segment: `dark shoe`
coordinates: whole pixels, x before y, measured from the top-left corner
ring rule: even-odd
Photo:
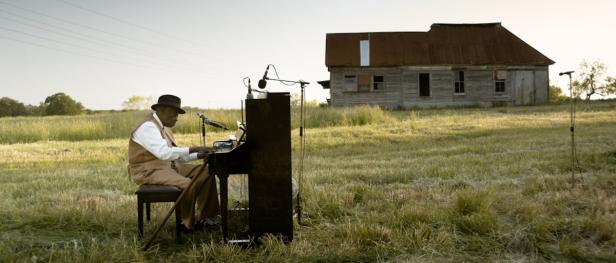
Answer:
[[[199,231],[212,230],[218,228],[218,223],[217,223],[212,220],[208,218],[204,218],[206,219],[202,219],[196,222],[195,225],[194,229]]]
[[[192,234],[196,231],[194,229],[190,229],[185,226],[184,224],[180,224],[179,227],[180,232],[181,232],[185,234]]]

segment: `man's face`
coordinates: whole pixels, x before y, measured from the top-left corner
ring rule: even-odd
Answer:
[[[156,112],[162,123],[165,127],[174,127],[177,122],[179,113],[178,110],[172,107],[163,106],[159,106],[156,110]]]

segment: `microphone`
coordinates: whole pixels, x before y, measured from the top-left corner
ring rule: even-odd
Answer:
[[[575,72],[573,71],[567,71],[565,72],[561,72],[560,71],[559,76],[566,75],[571,75],[571,74]]]
[[[254,97],[252,93],[251,82],[250,78],[248,78],[248,92],[246,96],[246,99],[253,99]]]
[[[206,116],[201,113],[197,113],[200,118],[201,118],[204,123],[214,127],[219,128],[225,130],[229,130],[224,126],[216,122],[212,121],[206,117]]]
[[[266,87],[267,81],[266,82],[267,78],[267,74],[270,66],[269,64],[266,68],[266,70],[264,74],[262,79],[258,81],[258,86],[260,89],[264,89]]]

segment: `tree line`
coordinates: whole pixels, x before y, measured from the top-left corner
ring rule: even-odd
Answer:
[[[25,104],[9,97],[4,97],[0,98],[0,117],[31,116],[73,115],[76,115],[93,112],[85,108],[81,103],[76,101],[67,94],[60,92],[47,97],[45,100],[38,105],[33,105]],[[122,111],[144,110],[148,110],[153,103],[154,105],[154,99],[151,97],[137,96],[136,95],[130,97],[122,103]]]
[[[62,115],[78,115],[88,111],[81,103],[76,101],[67,94],[60,92],[47,97],[45,100],[38,105],[27,105],[9,97],[4,97],[0,98],[0,117],[13,116],[39,116]],[[580,64],[575,79],[572,83],[573,95],[576,98],[583,98],[588,101],[594,95],[607,96],[616,94],[616,77],[607,75],[607,67],[605,63],[599,60],[595,60],[591,62],[584,60]],[[122,103],[123,110],[147,110],[154,102],[153,97],[136,96],[132,96]],[[566,101],[567,97],[563,93],[563,89],[553,85],[549,86],[550,102],[555,103]],[[299,102],[298,98],[294,98],[296,99],[292,101]]]
[[[607,75],[607,65],[600,60],[597,59],[592,61],[582,60],[577,71],[574,74],[575,77],[571,84],[572,94],[574,98],[581,99],[590,100],[593,95],[607,96],[616,94],[616,77],[610,76]],[[550,102],[558,103],[559,102],[567,101],[568,97],[564,95],[563,90],[559,87],[551,85],[549,90],[550,98]]]
[[[40,116],[63,115],[78,115],[83,113],[87,110],[81,103],[76,101],[67,94],[61,92],[49,96],[42,102],[38,105],[27,105],[14,99],[7,97],[0,98],[0,117],[15,116]]]

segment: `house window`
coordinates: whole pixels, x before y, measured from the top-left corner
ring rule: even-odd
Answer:
[[[370,66],[370,41],[368,40],[360,40],[360,65],[363,66]]]
[[[495,79],[495,92],[505,92],[505,80],[501,79],[497,79],[496,81]]]
[[[461,95],[465,93],[464,75],[464,71],[458,71],[454,73],[455,77],[454,78],[454,93],[457,94]]]
[[[375,75],[373,78],[373,90],[382,90],[384,87],[384,76],[380,75]]]
[[[505,92],[505,80],[507,76],[507,72],[505,71],[494,71],[493,75],[495,90],[495,92],[500,93]]]
[[[420,73],[419,76],[419,92],[421,97],[426,97],[430,96],[430,74],[428,73]]]
[[[344,78],[344,91],[347,92],[357,92],[357,79],[356,75],[345,75]]]

